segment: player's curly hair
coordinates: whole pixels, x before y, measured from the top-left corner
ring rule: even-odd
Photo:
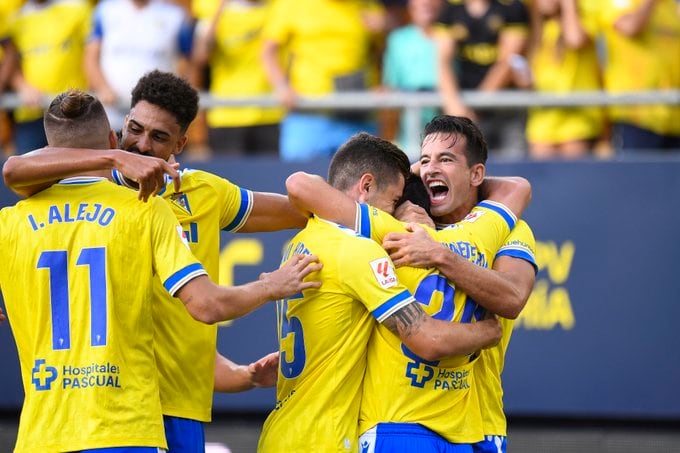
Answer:
[[[183,134],[197,115],[199,98],[197,91],[185,80],[171,73],[154,70],[144,75],[138,82],[132,92],[131,106],[133,107],[139,102],[144,100],[169,112],[175,117]]]
[[[441,134],[443,138],[447,138],[452,135],[465,136],[467,144],[465,150],[465,154],[468,161],[468,165],[471,166],[479,163],[486,164],[488,153],[488,149],[486,141],[480,129],[473,121],[466,117],[446,115],[437,115],[430,122],[426,124],[423,134],[423,143],[430,136],[436,134]]]
[[[378,187],[382,189],[398,181],[401,174],[405,181],[410,173],[410,164],[407,155],[399,148],[391,142],[364,132],[361,132],[353,136],[344,143],[334,155],[329,166],[328,175],[328,180],[331,185],[342,191],[346,190],[358,181],[364,173],[370,173],[375,176]]]

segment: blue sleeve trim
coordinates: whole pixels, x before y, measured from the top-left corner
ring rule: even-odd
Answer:
[[[522,259],[528,262],[533,266],[536,273],[538,272],[538,267],[536,263],[533,255],[529,253],[524,250],[518,249],[502,249],[496,254],[495,259],[496,259],[502,256],[507,256]]]
[[[372,311],[372,315],[380,322],[384,321],[387,318],[400,309],[409,304],[416,301],[408,290],[405,290],[391,298]]]
[[[164,286],[171,296],[172,296],[183,286],[189,281],[201,275],[207,275],[207,273],[200,263],[194,263],[183,268],[176,272],[164,282]]]
[[[371,227],[369,213],[369,205],[363,204],[358,204],[357,217],[358,215],[356,229],[360,236],[370,239],[371,237]]]
[[[246,221],[252,210],[253,200],[252,192],[243,188],[239,188],[240,191],[241,201],[238,212],[232,222],[223,228],[224,231],[236,231],[241,228]]]
[[[510,230],[514,228],[517,221],[516,217],[506,206],[501,203],[495,202],[489,200],[485,200],[478,204],[479,207],[487,208],[501,215],[508,225]]]

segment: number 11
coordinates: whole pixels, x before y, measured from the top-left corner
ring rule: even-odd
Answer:
[[[52,341],[54,350],[70,350],[70,326],[69,303],[68,274],[68,251],[43,251],[40,256],[37,265],[38,269],[45,268],[49,270],[51,314],[52,322]],[[107,335],[107,314],[106,310],[107,300],[106,275],[106,249],[102,247],[82,249],[76,264],[89,266],[90,307],[91,311],[91,346],[105,346]]]

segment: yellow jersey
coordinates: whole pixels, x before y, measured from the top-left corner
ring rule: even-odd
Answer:
[[[619,17],[638,8],[646,0],[601,0],[599,4],[599,25],[604,36],[605,47],[604,80],[605,89],[613,93],[629,91],[674,89],[680,88],[680,17],[677,11],[677,2],[673,0],[659,0],[655,2],[651,16],[648,23],[639,34],[633,37],[626,37],[615,30],[615,23]],[[658,105],[614,106],[609,110],[612,121],[626,123],[649,130],[662,135],[680,135],[680,105]]]
[[[595,42],[598,33],[596,15],[586,7],[587,0],[579,0],[579,18],[591,41],[588,45],[580,49],[568,49],[561,40],[562,27],[558,18],[546,19],[543,25],[540,44],[533,54],[530,63],[536,91],[558,93],[568,93],[572,91],[601,90],[600,71]],[[530,108],[527,122],[527,138],[531,143],[552,144],[578,140],[586,140],[598,138],[604,129],[604,110],[600,107],[578,107],[576,108]]]
[[[269,2],[259,3],[227,2],[217,24],[215,32],[215,42],[210,59],[210,93],[215,96],[232,97],[256,96],[269,94],[273,91],[262,66],[260,58],[262,43],[262,29],[271,7]],[[207,121],[210,128],[235,127],[274,124],[279,123],[283,115],[283,110],[279,107],[269,107],[246,106],[242,107],[219,107],[208,110]],[[205,23],[200,26],[209,25]]]
[[[482,440],[484,432],[477,394],[475,370],[475,355],[444,359],[439,361],[427,361],[414,354],[392,333],[383,326],[378,326],[369,344],[368,358],[360,420],[360,432],[364,432],[380,422],[418,423],[439,434],[452,443],[470,443]],[[487,268],[491,267],[494,257],[516,222],[514,215],[505,206],[484,200],[464,220],[441,231],[428,230],[429,234],[443,245],[478,265]],[[484,316],[484,309],[449,281],[434,268],[426,269],[399,266],[397,276],[407,287],[429,315],[436,319],[452,322],[474,322]],[[395,231],[405,231],[402,223],[378,209],[360,205],[357,223],[360,231],[381,243],[385,234]]]
[[[503,409],[503,392],[501,380],[501,374],[503,370],[505,356],[512,333],[514,320],[499,317],[503,333],[500,343],[492,348],[483,351],[475,364],[476,382],[483,419],[484,435],[506,435],[506,420]],[[535,258],[535,241],[532,231],[526,222],[520,220],[499,250],[495,258],[503,256],[509,256],[526,260],[537,269]]]
[[[324,266],[313,278],[322,282],[321,288],[305,290],[302,294],[277,302],[278,331],[280,344],[280,360],[276,406],[265,422],[258,448],[260,452],[358,452],[358,421],[362,385],[366,364],[366,347],[377,321],[381,322],[395,312],[414,301],[410,293],[397,280],[392,262],[381,247],[369,239],[358,237],[354,231],[317,218],[311,218],[306,227],[291,240],[284,253],[284,261],[294,254],[300,253],[317,255]]]
[[[171,295],[189,280],[206,273],[182,240],[180,227],[166,204],[157,197],[141,204],[134,193],[98,178],[79,177],[66,179],[24,201],[0,211],[0,234],[4,245],[0,251],[0,284],[19,355],[25,397],[15,452],[55,452],[123,446],[165,447],[157,372],[154,360],[154,337],[152,320],[153,282],[159,280]]]
[[[155,349],[158,370],[160,377],[160,391],[163,414],[207,422],[211,420],[216,344],[218,326],[200,323],[191,317],[180,300],[169,296],[163,289],[159,282],[155,282],[154,297],[161,302],[154,304]],[[220,177],[204,171],[185,169],[180,172],[182,193],[175,193],[171,181],[160,195],[169,205],[181,225],[192,252],[200,261],[214,282],[218,281],[219,273],[220,230],[235,231],[242,227],[252,210],[253,200],[252,193]],[[125,179],[113,171],[113,181],[125,185]]]
[[[382,14],[382,9],[377,2],[357,0],[275,0],[263,33],[264,40],[270,40],[285,48],[290,56],[290,84],[301,95],[322,95],[337,91],[352,89],[364,89],[376,82],[376,75],[370,67],[370,50],[373,37],[363,20],[368,15]]]
[[[86,89],[87,85],[83,69],[84,48],[91,28],[91,7],[88,2],[81,0],[52,0],[43,5],[39,5],[34,2],[26,2],[10,24],[9,34],[20,55],[22,72],[27,82],[45,94],[52,95],[71,88]],[[20,122],[35,120],[42,118],[42,110],[20,107],[15,112],[15,119]]]

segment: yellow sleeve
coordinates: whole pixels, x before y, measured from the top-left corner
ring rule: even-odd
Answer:
[[[339,261],[355,263],[354,265],[343,267],[340,279],[345,288],[346,293],[361,301],[377,320],[381,322],[395,312],[414,301],[409,291],[398,281],[393,263],[385,251],[379,245],[367,238],[354,237],[338,252],[346,256]]]
[[[356,231],[362,237],[372,239],[380,245],[385,235],[390,232],[406,232],[403,222],[399,221],[389,214],[379,209],[366,204],[357,204],[357,210]]]
[[[149,208],[151,208],[150,223],[152,227],[151,238],[151,245],[154,271],[158,274],[166,290],[172,295],[190,280],[200,275],[208,275],[203,267],[192,254],[186,241],[182,229],[167,203],[161,197],[152,197]]]

